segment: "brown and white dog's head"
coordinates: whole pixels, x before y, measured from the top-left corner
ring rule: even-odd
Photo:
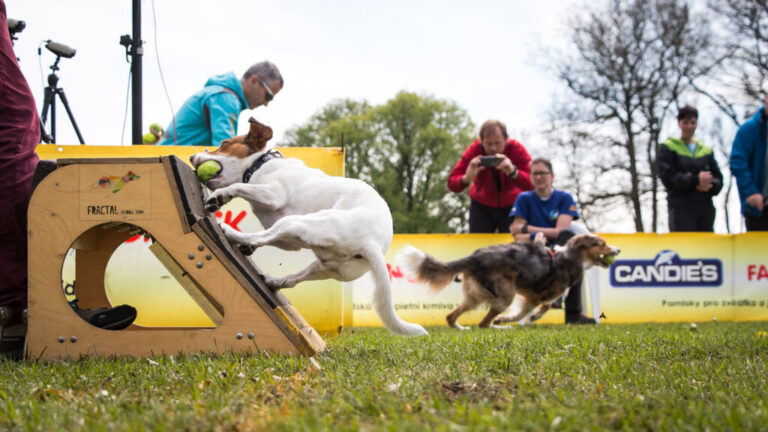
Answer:
[[[206,186],[212,190],[230,185],[242,181],[243,174],[261,154],[267,151],[267,143],[273,136],[272,129],[251,117],[249,120],[250,126],[248,134],[235,137],[222,141],[221,146],[212,152],[195,154],[189,158],[195,169],[204,162],[210,160],[216,160],[221,164],[222,168],[219,174],[207,182]]]
[[[567,243],[565,250],[571,252],[575,251],[581,256],[585,270],[593,265],[597,265],[601,267],[609,267],[613,261],[613,257],[617,256],[620,252],[619,248],[608,245],[604,239],[596,235],[588,234],[583,234],[572,237]]]

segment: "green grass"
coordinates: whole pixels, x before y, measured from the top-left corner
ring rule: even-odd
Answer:
[[[768,370],[768,323],[714,323],[700,323],[694,331],[689,324],[570,326],[537,326],[497,331],[430,329],[431,337],[412,339],[393,336],[382,329],[355,329],[327,339],[327,350],[316,357],[322,369],[316,370],[308,358],[273,355],[186,355],[148,359],[90,359],[53,363],[0,361],[0,429],[25,430],[334,430],[385,430],[400,431],[455,430],[765,430],[768,426]]]

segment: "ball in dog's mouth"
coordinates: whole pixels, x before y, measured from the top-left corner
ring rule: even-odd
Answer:
[[[616,259],[616,255],[603,255],[602,257],[602,261],[608,265],[612,265],[615,261]]]
[[[206,183],[213,178],[219,175],[222,169],[221,165],[218,161],[214,160],[208,160],[199,165],[196,169],[196,174],[198,178],[202,183]]]

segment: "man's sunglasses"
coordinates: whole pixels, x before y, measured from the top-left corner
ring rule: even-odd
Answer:
[[[262,86],[264,87],[265,91],[265,98],[266,102],[269,102],[273,100],[274,96],[274,94],[265,82],[266,81],[263,81],[261,77],[259,77],[259,81]]]

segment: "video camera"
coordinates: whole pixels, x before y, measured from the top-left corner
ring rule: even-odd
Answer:
[[[68,46],[51,40],[47,40],[45,45],[48,50],[60,57],[68,58],[72,58],[76,54],[76,50]]]
[[[12,19],[7,19],[7,25],[10,37],[12,42],[18,39],[15,34],[23,31],[26,25],[25,21]]]
[[[26,25],[25,21],[12,19],[8,19],[7,22],[8,29],[11,36],[24,30],[26,26]]]

